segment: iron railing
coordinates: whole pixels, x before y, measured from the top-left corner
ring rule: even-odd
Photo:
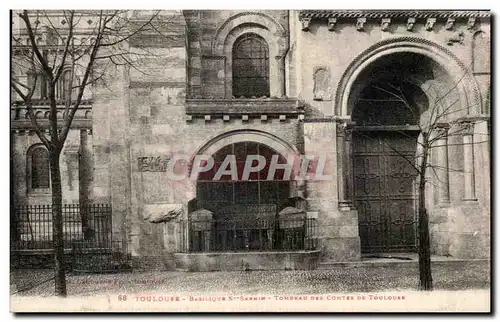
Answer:
[[[62,206],[63,226],[63,240],[65,251],[68,257],[67,262],[74,273],[103,273],[118,272],[131,269],[131,262],[126,243],[120,240],[113,239],[112,232],[112,210],[111,205],[103,204],[66,204]],[[12,243],[15,264],[19,267],[40,268],[53,264],[52,253],[54,248],[53,229],[53,209],[51,205],[25,205],[15,207],[12,219],[13,230]]]
[[[269,220],[243,218],[243,219],[207,220],[192,219],[180,221],[180,225],[179,252],[217,252],[240,251],[280,251],[313,250],[317,248],[317,225],[316,220],[312,218],[294,219],[267,219]]]
[[[111,221],[112,215],[111,210],[111,206],[106,204],[90,204],[86,205],[74,204],[62,204],[63,228],[63,241],[65,249],[71,249],[74,242],[84,241],[91,243],[96,247],[111,247],[111,234],[112,230]],[[51,205],[24,205],[15,207],[12,225],[14,225],[14,236],[12,236],[12,248],[15,250],[36,250],[53,249],[53,210]]]

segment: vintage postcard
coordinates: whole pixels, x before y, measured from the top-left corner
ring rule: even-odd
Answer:
[[[491,11],[485,10],[69,10],[11,10],[11,112],[10,311],[17,312],[490,312],[491,132]]]

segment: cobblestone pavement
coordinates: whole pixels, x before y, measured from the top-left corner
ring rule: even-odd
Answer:
[[[243,294],[251,295],[268,294],[318,294],[348,292],[367,292],[397,290],[415,290],[418,284],[418,269],[414,267],[400,267],[396,265],[387,267],[336,267],[325,270],[301,271],[265,271],[231,272],[209,272],[135,271],[131,273],[75,275],[68,273],[67,284],[68,295],[76,295],[83,296],[96,294],[125,292],[129,293],[154,292],[167,292],[171,294]],[[442,290],[490,289],[490,263],[485,261],[476,262],[449,262],[433,263],[433,277],[435,290]],[[11,294],[27,296],[35,295],[52,296],[54,289],[52,270],[11,270]]]

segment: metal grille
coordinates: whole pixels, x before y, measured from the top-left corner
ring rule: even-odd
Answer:
[[[70,249],[73,243],[79,241],[90,241],[94,244],[100,247],[110,247],[111,239],[111,206],[104,204],[92,204],[88,205],[70,204],[66,204],[62,206],[63,220],[63,233],[64,247]],[[15,236],[13,236],[13,248],[16,250],[44,250],[53,249],[53,214],[51,205],[23,205],[14,208],[14,225]]]
[[[122,271],[131,269],[130,260],[127,249],[126,241],[112,239],[112,210],[110,205],[104,204],[66,204],[62,206],[63,220],[63,241],[66,254],[71,256],[66,262],[70,264],[73,272],[92,273],[101,273]],[[18,263],[13,264],[24,267],[37,268],[53,262],[51,254],[54,248],[52,213],[52,205],[25,205],[14,208],[13,223],[12,249]]]
[[[229,204],[276,204],[282,206],[290,196],[290,191],[296,183],[287,179],[293,178],[285,178],[285,169],[277,169],[273,178],[275,180],[267,180],[270,163],[273,155],[278,155],[278,153],[264,144],[253,142],[238,142],[224,147],[214,154],[215,165],[211,171],[200,173],[197,182],[197,198],[199,206],[215,212],[222,207]],[[222,165],[227,155],[235,155],[238,178],[241,179],[246,161],[247,155],[260,155],[266,159],[266,165],[261,171],[249,173],[248,180],[233,181],[231,175],[223,175],[217,180],[213,180],[214,176]],[[286,159],[280,155],[277,162],[281,164],[286,164]]]
[[[216,252],[239,251],[286,251],[313,250],[317,248],[317,239],[316,235],[317,227],[316,220],[312,218],[291,219],[279,218],[272,219],[246,218],[238,218],[242,214],[234,214],[233,219],[215,220],[200,220],[192,219],[180,222],[180,252]]]
[[[264,39],[256,34],[248,33],[240,37],[235,43],[233,50],[232,72],[233,84],[233,96],[238,97],[256,97],[269,96],[269,54],[268,47]]]

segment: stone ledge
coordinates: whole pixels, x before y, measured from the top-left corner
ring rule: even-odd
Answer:
[[[393,267],[395,266],[403,268],[409,268],[413,267],[418,268],[418,259],[414,260],[398,260],[376,261],[363,260],[359,261],[351,262],[323,262],[318,265],[318,270],[326,270],[331,269],[337,267],[354,268],[361,267]],[[490,259],[450,259],[432,258],[431,256],[431,262],[435,265],[439,264],[444,265],[451,263],[483,262],[487,263],[490,262]]]
[[[176,269],[182,271],[234,271],[257,270],[311,270],[317,267],[320,255],[320,250],[312,251],[264,252],[239,252],[209,253],[175,253],[174,256]]]
[[[186,99],[185,106],[186,115],[198,115],[202,117],[205,115],[254,115],[256,114],[261,115],[265,114],[276,115],[296,115],[304,113],[302,105],[297,99],[281,99],[266,98],[262,99]]]
[[[13,120],[11,123],[11,130],[24,130],[29,131],[33,129],[33,127],[30,120]],[[85,129],[92,130],[92,119],[74,119],[71,125],[71,129]],[[49,120],[43,120],[36,120],[41,129],[49,129]],[[60,121],[59,126],[61,129],[62,125]]]

